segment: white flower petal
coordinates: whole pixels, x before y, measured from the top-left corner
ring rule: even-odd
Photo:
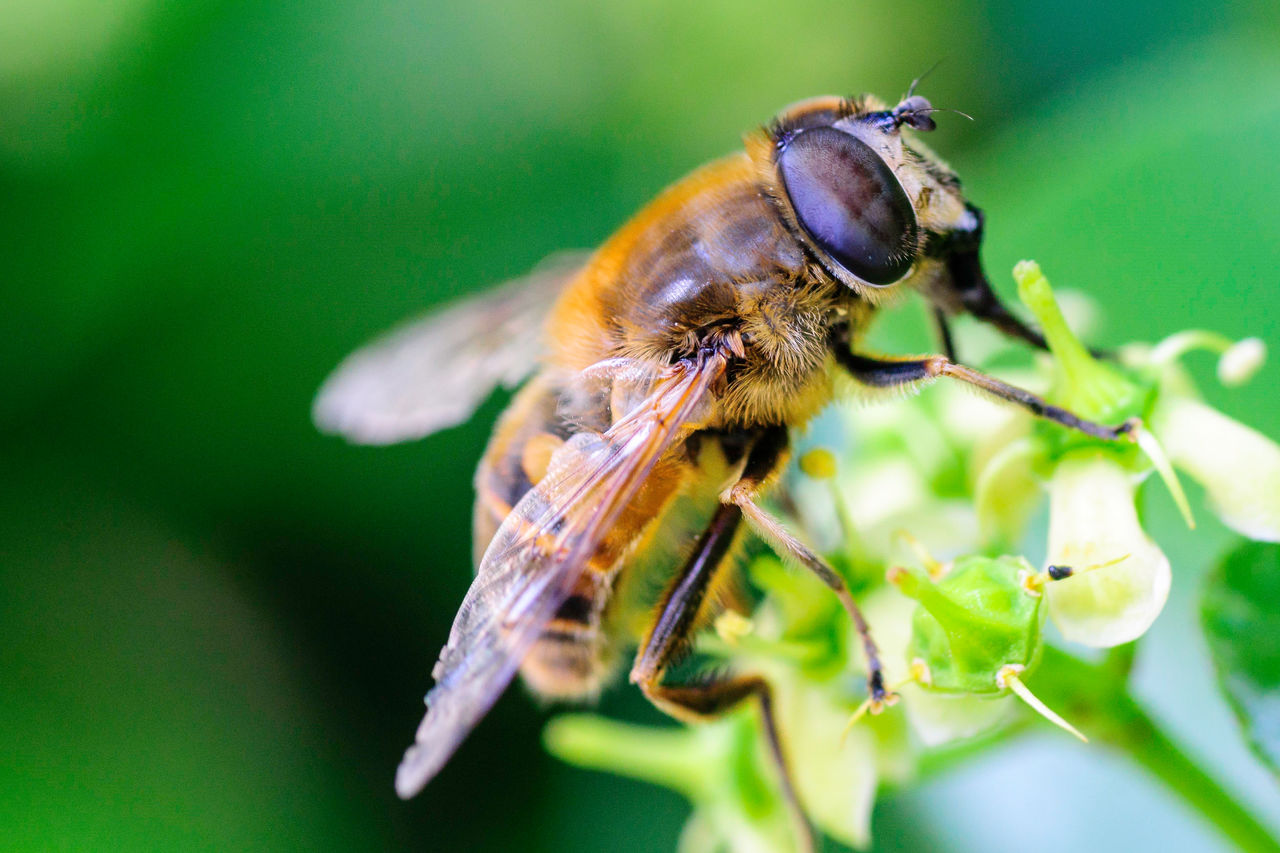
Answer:
[[[800,853],[789,822],[785,814],[771,814],[763,816],[746,815],[736,803],[723,801],[700,805],[691,816],[682,833],[677,848],[680,853],[717,853],[726,849],[738,853]]]
[[[908,461],[899,457],[891,457],[862,466],[847,478],[842,478],[840,484],[851,513],[860,526],[874,526],[882,523],[885,519],[911,510],[930,500],[929,485],[917,468]]]
[[[974,485],[974,504],[980,527],[980,534],[983,542],[1013,543],[1019,540],[1031,516],[1036,510],[1042,496],[1041,486],[1032,469],[1031,461],[1038,450],[1036,442],[1028,436],[1007,443],[1002,450],[984,463]]]
[[[1164,606],[1171,584],[1171,569],[1168,559],[1140,528],[1134,503],[1135,484],[1131,474],[1110,457],[1098,452],[1069,456],[1059,463],[1050,482],[1049,565],[1071,566],[1078,574],[1045,587],[1051,615],[1066,639],[1097,647],[1110,647],[1134,640],[1148,629]],[[1122,562],[1092,571],[1087,569],[1128,555]]]
[[[1266,541],[1280,541],[1280,445],[1254,430],[1224,415],[1196,399],[1176,396],[1163,398],[1152,416],[1152,429],[1161,440],[1171,461],[1204,486],[1215,512],[1228,527],[1250,538]]]
[[[1231,387],[1244,384],[1252,378],[1265,362],[1267,353],[1265,344],[1260,338],[1252,337],[1238,341],[1225,351],[1220,358],[1217,367],[1218,378],[1225,385]]]
[[[902,703],[912,728],[926,747],[933,747],[980,734],[998,725],[1009,717],[1016,700],[1011,697],[987,698],[965,695],[950,695],[928,690],[918,685],[909,684],[901,688]]]
[[[871,815],[879,779],[877,755],[879,751],[879,739],[868,725],[855,726],[841,744],[841,736],[852,710],[849,704],[837,701],[835,685],[818,685],[796,682],[793,678],[774,678],[778,717],[799,797],[812,821],[827,834],[848,845],[861,849],[869,845],[871,834]]]

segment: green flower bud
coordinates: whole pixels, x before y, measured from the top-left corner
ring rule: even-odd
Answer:
[[[922,573],[904,569],[893,569],[889,579],[905,594],[920,602],[912,621],[913,632],[907,655],[925,665],[920,681],[933,690],[974,695],[1002,695],[1006,689],[997,684],[997,675],[1004,667],[1017,666],[1029,671],[1038,661],[1042,646],[1043,598],[1025,582],[1036,573],[1024,558],[971,556],[958,559],[949,573],[936,583]]]
[[[1083,741],[1085,737],[1043,703],[1023,684],[1023,679],[1038,663],[1044,648],[1042,629],[1045,618],[1042,589],[1048,582],[1072,575],[1071,568],[1055,566],[1043,573],[1035,573],[1023,557],[998,557],[970,556],[957,560],[948,575],[936,582],[918,572],[898,568],[890,573],[889,580],[919,603],[912,622],[913,633],[907,650],[913,661],[913,678],[921,687],[940,696],[964,699],[991,699],[1013,694],[1043,717]],[[1003,709],[993,709],[993,713],[972,715],[965,723],[975,732],[998,722]],[[931,711],[927,703],[916,711],[927,720]]]
[[[1036,317],[1055,360],[1057,376],[1049,400],[1087,419],[1105,423],[1118,423],[1130,417],[1141,414],[1152,396],[1153,384],[1134,381],[1119,370],[1094,358],[1069,327],[1055,299],[1050,284],[1034,261],[1021,261],[1014,268],[1020,298]],[[1064,443],[1064,449],[1094,439],[1058,430],[1053,435]]]

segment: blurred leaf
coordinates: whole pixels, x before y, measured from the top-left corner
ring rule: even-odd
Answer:
[[[1201,611],[1203,625],[1221,684],[1256,754],[1276,772],[1280,774],[1280,545],[1249,542],[1231,553],[1207,580]]]
[[[1280,137],[1280,58],[1270,37],[1241,34],[1211,39],[1126,64],[1115,73],[1081,84],[1073,94],[1022,117],[1022,122],[978,151],[951,155],[973,200],[988,211],[985,261],[998,288],[1013,294],[1008,271],[1019,258],[1034,257],[1057,286],[1086,290],[1103,306],[1105,327],[1098,343],[1159,339],[1180,328],[1209,327],[1235,338],[1257,335],[1274,346],[1280,336],[1275,270],[1280,268],[1280,222],[1272,213],[1280,194],[1280,170],[1262,165],[1257,157]],[[1251,385],[1224,392],[1212,376],[1210,359],[1192,359],[1210,402],[1228,412],[1249,412],[1248,424],[1271,436],[1280,433],[1280,412],[1272,388],[1277,367],[1269,363]],[[1224,125],[1206,119],[1231,92],[1251,92],[1250,109]]]
[[[386,849],[394,832],[373,818],[377,800],[392,801],[388,778],[361,778],[345,741],[367,742],[367,734],[342,731],[318,696],[316,676],[297,651],[294,639],[232,579],[232,573],[175,529],[114,490],[85,482],[70,469],[46,464],[35,470],[7,455],[3,462],[12,473],[0,502],[0,673],[0,728],[6,735],[0,767],[0,818],[6,849]]]
[[[91,68],[107,59],[116,45],[136,35],[136,31],[158,4],[157,0],[10,0],[4,4],[5,27],[0,28],[0,79],[18,77],[64,74],[70,69]]]

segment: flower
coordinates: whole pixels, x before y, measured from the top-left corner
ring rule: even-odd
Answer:
[[[1154,377],[1161,389],[1150,418],[1152,430],[1160,437],[1172,463],[1205,487],[1211,508],[1228,527],[1254,540],[1280,542],[1280,445],[1252,429],[1210,407],[1200,399],[1178,360],[1194,348],[1219,354],[1218,376],[1225,386],[1241,385],[1255,374],[1265,360],[1266,348],[1256,337],[1234,342],[1224,336],[1200,330],[1191,330],[1172,335],[1149,351],[1137,350],[1130,359]]]
[[[1134,501],[1138,478],[1110,455],[1100,451],[1078,450],[1058,462],[1050,482],[1050,522],[1047,565],[1072,568],[1076,574],[1046,588],[1050,615],[1066,639],[1094,647],[1110,647],[1131,641],[1145,633],[1160,613],[1169,595],[1172,573],[1169,560],[1140,527]],[[1115,564],[1088,571],[1080,571],[1118,560]]]
[[[874,796],[882,782],[902,782],[914,766],[902,718],[885,718],[853,731],[842,744],[841,729],[862,698],[865,682],[846,667],[858,643],[842,610],[815,579],[788,571],[776,559],[765,557],[752,564],[752,578],[769,593],[752,621],[729,611],[716,622],[717,631],[704,637],[698,649],[715,658],[731,658],[737,668],[764,676],[771,687],[775,717],[791,775],[806,815],[823,833],[857,849],[869,846]],[[658,728],[620,723],[587,714],[565,714],[549,724],[543,737],[550,751],[565,761],[585,767],[605,769],[675,789],[691,801],[694,810],[681,838],[681,851],[786,851],[800,849],[801,832],[782,794],[776,770],[765,748],[758,707],[752,702],[719,720],[684,729]]]
[[[882,783],[902,782],[913,771],[914,761],[903,719],[888,715],[841,735],[844,724],[866,695],[862,646],[844,611],[820,582],[811,576],[784,568],[777,560],[765,556],[751,564],[751,578],[768,593],[752,622],[751,633],[738,638],[733,657],[745,670],[761,673],[772,686],[780,734],[786,747],[800,801],[817,827],[827,835],[855,848],[865,848],[871,841],[871,818],[875,794]],[[867,597],[864,612],[882,646],[888,676],[893,677],[895,661],[887,655],[900,611],[885,610],[889,590],[881,590]]]
[[[1131,345],[1121,350],[1122,362],[1094,357],[1072,333],[1040,268],[1025,261],[1015,269],[1020,296],[1036,316],[1051,350],[1030,373],[1008,378],[1090,422],[1128,426],[1119,440],[1107,440],[998,405],[944,384],[923,395],[872,407],[838,405],[797,441],[798,466],[785,477],[780,506],[853,591],[875,638],[885,683],[905,713],[886,713],[866,696],[864,649],[844,610],[822,582],[765,554],[749,563],[748,578],[763,595],[750,617],[730,610],[698,638],[694,652],[723,670],[761,675],[770,686],[774,715],[800,805],[816,830],[855,848],[869,845],[875,792],[930,768],[927,758],[970,751],[955,741],[994,733],[1015,716],[1016,699],[1083,740],[1084,736],[1031,692],[1033,687],[1105,743],[1115,735],[1092,704],[1077,702],[1083,681],[1128,672],[1109,663],[1092,668],[1055,649],[1041,629],[1050,617],[1066,641],[1096,648],[1123,645],[1145,634],[1170,595],[1173,566],[1139,521],[1138,490],[1157,473],[1190,523],[1192,519],[1175,468],[1203,485],[1210,505],[1228,526],[1253,538],[1280,541],[1280,445],[1204,404],[1178,360],[1190,350],[1207,349],[1219,354],[1218,376],[1228,386],[1246,381],[1262,366],[1265,346],[1196,330],[1177,333],[1156,346]],[[717,720],[686,729],[633,726],[579,713],[554,720],[545,733],[549,750],[572,763],[621,773],[676,789],[694,805],[680,842],[681,851],[784,851],[802,848],[805,830],[788,804],[762,730],[760,707],[753,701]],[[1021,555],[1037,505],[1048,494],[1048,546],[1039,572]]]
[[[924,748],[937,747],[988,731],[1010,719],[1010,701],[1008,697],[996,698],[970,696],[966,694],[933,690],[918,682],[916,668],[911,665],[915,615],[919,607],[917,602],[896,589],[879,588],[866,597],[863,609],[877,643],[888,681],[901,696],[901,706],[914,736]],[[908,750],[899,753],[907,768],[900,768],[897,775],[906,775],[915,759]],[[860,726],[849,731],[850,742],[862,732]],[[853,649],[859,660],[861,650]]]
[[[1252,539],[1273,542],[1280,541],[1280,445],[1252,429],[1224,415],[1198,400],[1188,397],[1172,396],[1161,401],[1152,416],[1152,428],[1160,437],[1173,463],[1206,488],[1212,509],[1228,527]]]
[[[997,672],[1011,664],[1026,669],[1035,667],[1042,649],[1041,625],[1043,617],[1039,590],[1029,592],[1020,582],[1020,576],[1034,574],[1023,558],[1004,557],[996,558],[974,555],[955,560],[937,581],[919,571],[896,567],[890,571],[887,579],[905,595],[919,602],[912,619],[912,637],[906,653],[923,669],[917,677],[921,683],[936,690],[972,695],[997,695],[1004,689],[997,685]]]
[[[1036,574],[1022,557],[969,555],[943,565],[935,565],[928,575],[904,568],[891,569],[887,580],[918,603],[911,620],[912,632],[906,651],[911,660],[910,678],[921,690],[914,698],[918,706],[912,717],[929,727],[924,736],[927,743],[942,743],[936,719],[941,711],[951,717],[948,726],[957,737],[975,734],[1001,722],[1008,710],[993,702],[1013,694],[1045,718],[1083,741],[1085,737],[1037,698],[1022,681],[1037,667],[1044,649],[1042,627],[1044,620],[1043,589],[1058,576],[1049,572]]]
[[[1171,584],[1171,565],[1163,553],[1140,527],[1135,503],[1137,487],[1153,469],[1161,475],[1190,524],[1190,509],[1157,438],[1139,424],[1127,433],[1135,442],[1107,441],[1055,427],[1038,431],[1041,467],[1047,470],[1050,516],[1046,570],[1074,575],[1047,589],[1050,616],[1068,640],[1095,647],[1109,647],[1132,641],[1146,632],[1164,607]],[[1021,298],[1038,318],[1055,361],[1056,379],[1046,399],[1088,420],[1103,424],[1140,423],[1157,392],[1156,382],[1127,374],[1119,367],[1099,361],[1090,354],[1064,321],[1047,280],[1035,264],[1026,260],[1014,268]]]
[[[606,770],[674,789],[690,800],[694,808],[681,839],[680,850],[696,853],[726,849],[748,853],[801,850],[803,844],[782,799],[764,751],[753,714],[735,713],[715,723],[685,728],[659,728],[621,723],[590,714],[565,714],[553,720],[544,731],[544,744],[553,755],[578,766]]]
[[[1218,334],[1197,330],[1179,332],[1152,348],[1131,348],[1126,355],[1131,373],[1093,358],[1063,321],[1047,281],[1036,265],[1023,261],[1015,270],[1020,296],[1041,323],[1055,360],[1057,377],[1047,399],[1093,421],[1113,424],[1132,417],[1147,423],[1130,431],[1141,451],[1083,436],[1041,433],[1040,448],[1049,472],[1050,526],[1047,564],[1082,569],[1113,562],[1103,571],[1082,573],[1048,590],[1051,615],[1067,639],[1093,646],[1108,647],[1131,641],[1144,633],[1161,611],[1171,586],[1171,565],[1160,549],[1141,529],[1134,503],[1138,486],[1152,469],[1164,480],[1188,523],[1193,525],[1191,511],[1173,470],[1177,467],[1205,486],[1212,508],[1229,527],[1251,538],[1280,542],[1280,445],[1199,401],[1178,360],[1190,350],[1207,349],[1219,354],[1218,376],[1227,385],[1239,385],[1257,372],[1265,357],[1265,346],[1257,338],[1234,342]],[[1005,454],[1015,462],[988,475],[979,496],[1005,488],[1018,493],[1018,460],[1034,453],[1023,446],[1017,454]]]

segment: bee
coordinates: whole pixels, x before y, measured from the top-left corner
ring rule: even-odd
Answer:
[[[841,373],[865,388],[912,388],[946,376],[1090,435],[1118,440],[1129,428],[1092,423],[955,361],[947,319],[964,312],[1038,348],[1044,338],[1005,309],[992,290],[979,259],[984,215],[965,198],[957,175],[915,137],[935,128],[930,101],[911,92],[893,108],[871,96],[814,98],[795,104],[745,138],[744,149],[704,166],[665,190],[589,256],[564,259],[398,331],[347,358],[322,388],[313,413],[320,428],[359,443],[380,444],[417,438],[465,420],[494,387],[524,384],[497,424],[477,472],[473,536],[478,567],[434,671],[425,717],[396,774],[396,790],[408,799],[434,777],[519,671],[534,693],[557,700],[596,695],[619,657],[613,593],[630,570],[676,529],[673,506],[692,495],[706,504],[704,524],[689,548],[659,569],[665,583],[638,641],[630,678],[657,707],[680,720],[705,720],[750,699],[761,702],[766,738],[794,809],[796,802],[764,678],[735,673],[693,683],[675,683],[668,672],[719,607],[736,544],[749,529],[785,558],[813,572],[837,595],[862,638],[871,702],[888,699],[875,645],[841,575],[760,503],[787,460],[790,430],[803,425],[832,399]],[[938,321],[944,354],[884,358],[860,351],[860,339],[877,310],[911,291],[924,296]]]

